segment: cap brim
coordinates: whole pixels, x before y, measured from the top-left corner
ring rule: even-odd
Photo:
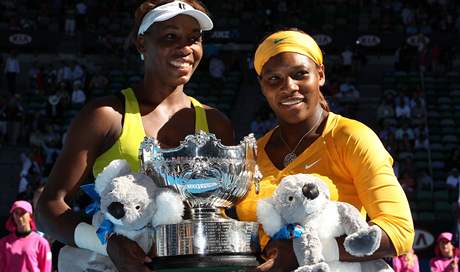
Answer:
[[[33,213],[33,209],[30,203],[28,203],[25,201],[16,201],[12,206],[10,209],[10,213],[12,213],[15,209],[19,208],[22,209],[27,212],[32,214]]]
[[[206,31],[210,31],[213,27],[213,23],[211,19],[204,13],[198,10],[180,10],[180,11],[168,13],[159,16],[155,21],[160,22],[168,20],[176,16],[181,15],[181,14],[190,16],[197,20],[200,26],[201,30]]]
[[[15,210],[20,209],[26,212],[31,213],[28,209],[25,208],[20,206],[15,206],[17,207],[13,207],[10,209],[10,213],[13,213]]]

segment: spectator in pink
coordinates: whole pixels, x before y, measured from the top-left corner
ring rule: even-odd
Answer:
[[[395,272],[419,272],[419,264],[417,255],[414,252],[412,248],[407,254],[393,257],[393,268]]]
[[[29,202],[20,200],[13,203],[10,211],[10,215],[5,226],[10,234],[0,239],[0,271],[31,272],[50,272],[52,267],[52,262],[51,253],[48,241],[36,232],[35,222],[32,215],[33,213],[32,206]]]
[[[430,261],[430,266],[431,272],[458,272],[458,260],[459,262],[458,250],[456,250],[452,243],[453,234],[449,232],[443,232],[437,237],[436,244],[434,249],[435,255]]]

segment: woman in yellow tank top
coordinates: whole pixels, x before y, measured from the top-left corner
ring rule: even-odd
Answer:
[[[203,55],[202,32],[213,28],[212,22],[208,16],[206,8],[196,0],[171,1],[167,0],[150,0],[143,3],[137,8],[132,33],[133,41],[144,62],[144,78],[136,87],[122,90],[122,99],[115,96],[104,97],[93,101],[86,105],[73,122],[68,132],[65,145],[50,174],[48,183],[39,201],[38,208],[39,225],[44,232],[67,245],[78,246],[80,228],[87,230],[92,226],[83,222],[83,218],[72,211],[65,200],[71,196],[88,177],[92,171],[95,176],[112,160],[122,158],[128,160],[132,169],[138,170],[139,164],[137,157],[139,145],[145,135],[156,137],[163,148],[175,147],[188,135],[198,130],[210,131],[222,140],[223,144],[232,145],[234,140],[233,129],[228,118],[216,109],[201,104],[184,93],[183,89],[197,67]],[[120,271],[148,271],[145,262],[151,260],[136,243],[122,236],[112,235],[108,240],[106,252]]]
[[[414,229],[408,202],[392,168],[392,159],[374,132],[362,123],[330,112],[327,103],[320,90],[325,82],[325,74],[321,50],[311,36],[295,29],[290,31],[279,31],[268,36],[259,46],[255,54],[254,65],[263,94],[277,117],[279,125],[258,140],[258,155],[257,162],[263,177],[260,183],[260,193],[256,195],[254,187],[249,192],[245,199],[237,205],[237,214],[240,220],[256,221],[256,206],[259,199],[271,196],[282,178],[287,175],[298,173],[315,173],[321,175],[330,189],[332,199],[347,202],[361,210],[363,216],[367,213],[372,223],[383,229],[380,248],[371,256],[357,258],[347,254],[343,247],[343,237],[339,237],[337,242],[328,252],[327,261],[361,261],[403,254],[411,248],[414,235]],[[263,249],[263,257],[268,260],[259,267],[259,271],[292,271],[298,266],[293,250],[291,241],[273,241],[261,231],[260,243]]]

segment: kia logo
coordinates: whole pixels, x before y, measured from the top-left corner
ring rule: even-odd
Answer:
[[[413,35],[407,38],[406,41],[409,45],[414,46],[418,46],[422,44],[428,44],[430,40],[429,38],[421,34],[417,34],[419,35]]]
[[[357,39],[356,44],[360,44],[360,45],[368,47],[372,47],[377,45],[380,44],[381,40],[378,36],[374,35],[362,35]]]
[[[19,34],[14,34],[9,37],[9,42],[10,42],[16,45],[23,45],[31,43],[32,39],[33,38],[29,35],[25,34],[21,34],[17,33]]]

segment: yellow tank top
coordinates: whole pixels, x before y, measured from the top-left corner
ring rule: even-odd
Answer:
[[[96,177],[112,160],[119,159],[123,159],[127,160],[133,172],[139,172],[140,165],[138,157],[139,153],[139,147],[145,136],[145,132],[142,121],[138,103],[135,94],[131,88],[128,88],[121,91],[125,98],[125,109],[123,125],[121,134],[117,141],[106,151],[97,158],[93,166],[93,176]],[[205,110],[200,102],[193,98],[189,97],[196,113],[195,120],[195,131],[201,131],[209,132]]]

